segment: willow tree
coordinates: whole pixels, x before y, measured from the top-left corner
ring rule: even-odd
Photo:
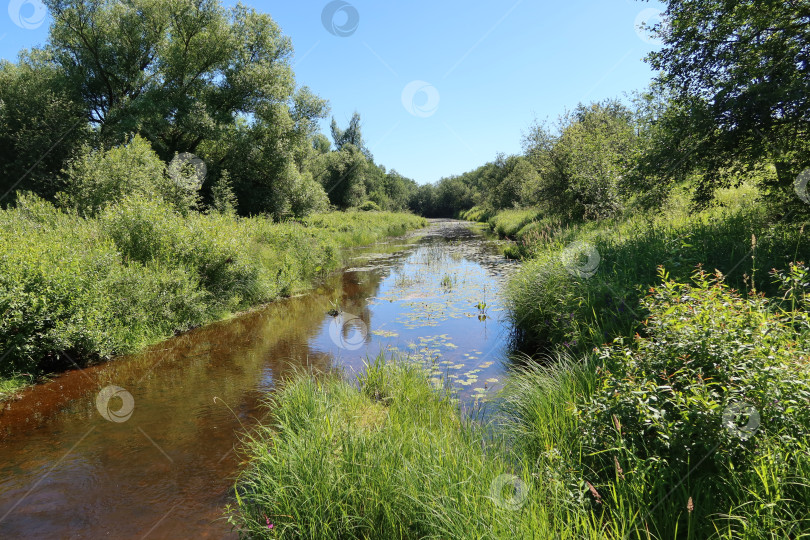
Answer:
[[[85,104],[88,123],[96,130],[100,145],[117,145],[134,132],[143,135],[165,161],[178,153],[189,152],[204,157],[213,176],[241,159],[233,153],[246,147],[265,155],[248,161],[257,167],[231,170],[231,179],[240,198],[240,207],[250,202],[249,212],[263,211],[274,202],[263,195],[275,193],[274,181],[289,177],[291,162],[300,167],[311,147],[311,136],[315,132],[317,119],[326,115],[326,103],[305,88],[297,89],[291,64],[293,52],[291,43],[270,16],[238,4],[228,10],[215,0],[45,0],[53,18],[47,50],[55,67],[65,76]],[[260,190],[253,196],[249,193],[258,181]]]

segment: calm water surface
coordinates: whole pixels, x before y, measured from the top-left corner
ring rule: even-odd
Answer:
[[[435,384],[449,384],[457,388],[463,402],[471,405],[498,390],[501,381],[511,328],[503,310],[502,285],[517,266],[500,256],[495,246],[460,222],[435,220],[424,232],[357,250],[350,269],[332,277],[310,294],[277,302],[262,309],[184,334],[155,346],[141,354],[125,357],[89,369],[69,372],[25,392],[19,400],[0,405],[0,538],[231,538],[236,536],[222,516],[239,469],[239,436],[264,416],[262,400],[284,376],[303,367],[324,371],[342,369],[350,374],[362,369],[364,360],[380,351],[399,352],[431,367]],[[335,307],[343,311],[337,318],[328,314]]]

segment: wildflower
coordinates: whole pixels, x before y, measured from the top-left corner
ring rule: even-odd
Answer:
[[[691,514],[694,509],[694,505],[692,497],[690,496],[688,500],[687,507],[688,512]]]

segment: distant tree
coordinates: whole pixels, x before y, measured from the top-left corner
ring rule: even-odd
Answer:
[[[773,188],[784,196],[801,170],[810,164],[810,94],[807,90],[810,77],[810,4],[802,0],[668,0],[663,23],[656,28],[664,43],[663,49],[649,54],[648,61],[653,68],[662,72],[659,80],[673,95],[671,111],[662,118],[665,134],[662,143],[655,145],[645,161],[649,172],[657,164],[662,172],[653,178],[670,180],[678,174],[695,171],[701,173],[696,197],[706,202],[716,189],[743,173],[759,168],[764,161],[773,165],[776,173]]]
[[[617,212],[622,206],[620,183],[629,166],[637,142],[632,115],[629,109],[618,102],[610,100],[605,102],[578,106],[574,111],[561,116],[559,123],[559,135],[551,135],[543,125],[536,125],[527,140],[538,145],[527,148],[527,157],[536,165],[539,175],[538,190],[534,197],[539,204],[544,205],[552,212],[574,219],[595,219],[609,216]]]
[[[369,165],[364,155],[354,145],[346,143],[341,150],[328,153],[317,159],[313,166],[313,176],[319,181],[328,195],[330,203],[339,208],[343,209],[357,206],[366,200],[365,176]]]
[[[331,124],[331,133],[336,150],[341,150],[346,145],[351,145],[360,150],[367,160],[373,161],[373,157],[366,146],[362,136],[361,125],[361,119],[358,112],[354,112],[348,126],[341,130],[333,116]]]

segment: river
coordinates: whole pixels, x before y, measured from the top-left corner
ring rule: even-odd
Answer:
[[[500,255],[496,245],[461,221],[431,220],[429,227],[408,236],[354,250],[349,268],[326,279],[316,290],[175,337],[141,352],[83,370],[69,371],[23,392],[20,399],[0,404],[0,538],[228,538],[236,536],[222,516],[240,466],[239,437],[267,413],[261,403],[274,387],[297,370],[344,371],[349,378],[363,367],[364,361],[380,352],[403,354],[430,367],[436,384],[452,384],[466,408],[484,405],[502,384],[512,327],[503,308],[502,286],[517,266]]]

